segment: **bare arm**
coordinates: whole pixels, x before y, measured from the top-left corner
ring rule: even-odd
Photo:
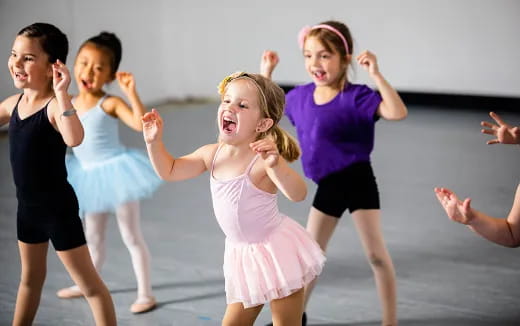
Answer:
[[[396,90],[388,83],[379,70],[376,57],[374,54],[368,51],[363,51],[357,58],[358,63],[369,72],[369,74],[374,81],[381,95],[382,99],[377,112],[379,116],[386,120],[401,120],[407,117],[408,112],[406,107]]]
[[[137,131],[142,131],[142,122],[141,117],[145,114],[146,110],[136,90],[135,80],[132,74],[127,72],[118,72],[116,75],[119,86],[130,102],[130,107],[121,99],[117,98],[114,110],[116,116],[122,120],[129,127]]]
[[[471,209],[472,213],[474,216],[468,225],[470,229],[471,229],[478,234],[487,239],[498,244],[509,247],[520,247],[520,184],[516,191],[513,205],[509,214],[506,218],[494,218],[474,209]]]
[[[207,170],[209,153],[215,145],[207,145],[200,148],[191,154],[178,158],[173,157],[167,150],[162,140],[163,120],[154,108],[152,111],[145,114],[142,119],[143,123],[143,133],[149,157],[157,174],[161,179],[169,181],[176,181],[183,180],[195,177],[201,174]]]
[[[266,169],[267,174],[280,191],[290,200],[296,202],[303,201],[306,197],[307,193],[307,189],[306,184],[301,176],[291,168],[284,158],[280,158],[278,164],[271,168]]]
[[[517,188],[512,208],[507,218],[496,218],[474,209],[470,207],[471,199],[467,198],[463,201],[459,200],[455,193],[448,189],[444,188],[436,188],[435,190],[438,200],[444,208],[449,218],[459,223],[466,225],[475,232],[488,240],[506,247],[520,247],[520,184]]]
[[[306,184],[301,176],[292,169],[283,157],[279,153],[275,143],[269,138],[265,138],[255,142],[250,145],[255,152],[260,153],[261,157],[263,160],[267,175],[276,186],[289,200],[297,202],[305,199],[307,192]]]
[[[189,179],[198,176],[206,171],[207,167],[205,159],[207,153],[210,149],[208,145],[203,146],[192,153],[182,157],[176,158],[169,154],[162,141],[157,141],[147,145],[147,150],[154,169],[160,178],[167,181],[177,181]]]
[[[77,115],[78,114],[68,114],[73,108],[70,96],[67,92],[68,87],[70,83],[70,75],[66,66],[57,60],[57,63],[53,64],[53,86],[57,102],[57,107],[54,111],[54,120],[59,131],[66,145],[71,147],[78,146],[82,142],[84,135],[83,127]]]
[[[272,79],[272,73],[276,67],[279,61],[279,57],[277,53],[273,51],[267,50],[265,50],[262,55],[260,67],[260,74],[265,77],[269,79]]]

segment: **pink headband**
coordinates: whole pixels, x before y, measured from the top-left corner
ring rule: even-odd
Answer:
[[[305,26],[299,31],[298,36],[298,42],[300,49],[303,49],[305,39],[311,30],[318,29],[326,29],[333,32],[334,33],[343,41],[343,44],[346,50],[346,53],[349,54],[349,49],[348,44],[345,38],[342,33],[335,28],[329,25],[325,24],[318,24],[320,25],[310,26]]]

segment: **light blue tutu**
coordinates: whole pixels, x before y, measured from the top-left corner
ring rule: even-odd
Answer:
[[[66,156],[66,164],[68,172],[68,180],[73,187],[78,198],[80,209],[80,214],[89,213],[114,212],[117,206],[126,202],[139,200],[151,196],[162,182],[156,174],[147,156],[139,150],[126,148],[124,151],[110,158],[101,161],[94,164],[90,164],[86,167],[73,155],[70,154]]]

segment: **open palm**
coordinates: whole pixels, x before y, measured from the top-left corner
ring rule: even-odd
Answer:
[[[483,126],[482,133],[483,133],[495,136],[497,138],[487,141],[487,144],[495,144],[499,143],[506,144],[520,144],[520,131],[518,127],[514,127],[510,125],[503,121],[499,115],[493,112],[490,112],[490,117],[496,122],[492,123],[484,121],[481,122],[481,126]]]
[[[454,221],[463,224],[469,224],[473,218],[473,214],[471,212],[471,206],[470,208],[471,199],[467,198],[463,201],[459,200],[455,193],[448,189],[444,188],[435,188],[435,192],[438,200],[445,210],[449,218]]]

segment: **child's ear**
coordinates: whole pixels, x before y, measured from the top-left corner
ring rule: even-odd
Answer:
[[[274,121],[270,118],[263,118],[265,119],[261,119],[258,124],[256,130],[258,132],[265,132],[271,128],[274,124]]]
[[[350,64],[352,59],[352,54],[348,54],[345,56],[345,60],[346,64]]]
[[[109,84],[110,83],[117,79],[117,70],[115,73],[114,71],[111,75],[111,79],[109,80]]]
[[[48,68],[46,73],[48,78],[53,79],[53,63],[49,63]]]

